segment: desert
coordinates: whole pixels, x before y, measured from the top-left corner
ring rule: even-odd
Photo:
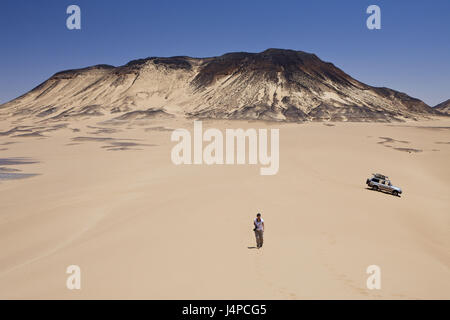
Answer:
[[[258,53],[234,52],[215,57],[195,58],[184,56],[137,59],[120,66],[100,65],[58,72],[30,91],[0,106],[0,299],[448,299],[450,290],[450,167],[450,121],[445,104],[436,109],[401,91],[364,84],[312,53],[281,49],[268,49]],[[365,184],[372,174],[386,175],[403,193],[376,192]],[[254,218],[260,212],[264,220],[264,240],[255,245]],[[228,132],[237,140],[226,141]]]
[[[448,164],[450,153],[450,124],[448,118],[438,117],[425,120],[387,123],[336,122],[312,122],[296,123],[237,120],[203,120],[203,128],[232,129],[279,128],[280,150],[279,171],[275,175],[261,176],[256,165],[174,165],[171,160],[171,133],[177,128],[192,129],[194,120],[182,118],[149,119],[134,123],[109,124],[107,115],[40,124],[38,130],[34,121],[22,121],[18,130],[0,137],[2,146],[0,168],[31,176],[20,179],[0,179],[0,298],[5,299],[97,299],[101,298],[148,299],[347,299],[447,299],[450,286],[449,223],[450,170]],[[385,173],[405,191],[400,197],[369,190],[363,182],[374,171]],[[255,250],[252,220],[257,211],[262,213],[266,224],[264,249]],[[66,267],[77,264],[81,270],[81,290],[67,290]],[[381,268],[381,290],[370,290],[366,288],[367,267],[375,264]],[[19,125],[13,119],[1,121],[3,133]],[[22,135],[37,131],[40,135]]]

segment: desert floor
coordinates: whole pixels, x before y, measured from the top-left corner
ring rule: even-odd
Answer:
[[[0,136],[0,177],[17,174],[38,174],[22,179],[0,179],[0,298],[75,299],[83,298],[206,299],[348,299],[450,299],[450,120],[441,119],[402,123],[326,123],[287,124],[254,122],[203,121],[204,128],[280,128],[280,169],[276,176],[259,175],[260,165],[173,165],[169,155],[175,143],[169,140],[174,128],[192,129],[194,121],[173,119],[121,124],[103,123],[96,117],[86,120],[75,120],[60,126],[45,124],[32,130],[18,131]],[[374,172],[385,173],[405,193],[400,197],[368,190],[364,181]],[[255,244],[252,221],[258,211],[262,212],[266,227],[264,247],[260,250],[252,248]],[[381,290],[366,289],[366,267],[377,264],[381,269]],[[70,264],[81,267],[81,290],[68,290],[66,269]],[[2,133],[17,125],[3,120],[0,125]]]

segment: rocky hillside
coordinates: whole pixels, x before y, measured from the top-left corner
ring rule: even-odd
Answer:
[[[445,114],[450,115],[450,99],[447,100],[435,106],[434,109]]]
[[[123,120],[141,118],[181,117],[289,121],[385,121],[411,119],[437,114],[435,110],[420,100],[391,89],[372,87],[356,80],[332,64],[321,60],[316,55],[299,51],[275,49],[269,49],[260,53],[229,53],[218,57],[206,58],[177,57],[165,58],[154,57],[132,61],[123,66],[99,65],[81,69],[60,72],[21,97],[0,106],[0,117],[17,117],[18,121],[23,118],[50,121],[109,115],[113,119]]]

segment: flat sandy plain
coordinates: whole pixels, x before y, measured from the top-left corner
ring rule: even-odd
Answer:
[[[203,121],[204,128],[280,128],[280,169],[275,176],[260,176],[259,165],[174,165],[170,160],[172,130],[176,128],[192,129],[193,121],[176,119],[117,125],[93,119],[73,121],[49,131],[50,125],[0,136],[0,173],[37,174],[24,179],[0,180],[0,298],[47,299],[111,298],[140,299],[381,299],[450,299],[450,119],[400,123],[322,123],[288,124],[237,121]],[[385,173],[405,192],[401,197],[368,190],[364,181],[374,172]],[[261,250],[253,249],[252,219],[259,210],[266,222],[265,245]],[[68,290],[66,268],[73,263],[81,267],[81,290]],[[368,290],[366,269],[370,264],[381,267],[381,290]],[[0,131],[5,132],[17,125],[2,120]]]

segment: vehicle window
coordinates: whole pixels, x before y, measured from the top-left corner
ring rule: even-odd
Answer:
[[[379,183],[379,180],[375,178],[373,178],[372,181],[378,183]]]

